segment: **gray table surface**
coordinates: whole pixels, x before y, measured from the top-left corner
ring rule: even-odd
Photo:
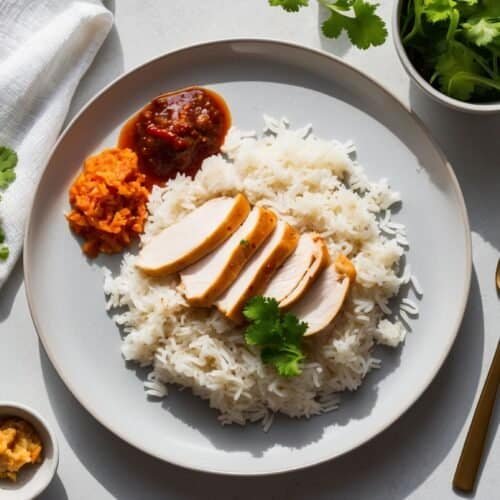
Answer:
[[[57,475],[41,499],[151,499],[155,498],[254,499],[327,499],[445,499],[459,496],[451,490],[451,479],[478,394],[500,334],[500,303],[493,285],[493,275],[500,249],[500,116],[485,118],[465,115],[439,107],[411,86],[397,59],[391,40],[380,48],[364,52],[351,48],[346,39],[333,42],[321,38],[320,27],[323,14],[311,0],[312,7],[292,16],[267,6],[267,0],[120,0],[108,6],[115,12],[115,26],[78,90],[69,113],[73,116],[87,100],[115,77],[152,57],[179,47],[202,41],[245,36],[289,40],[339,55],[381,81],[418,114],[434,133],[454,167],[465,195],[471,221],[474,267],[471,292],[465,318],[452,352],[435,380],[420,400],[392,427],[361,448],[332,462],[293,474],[261,478],[229,478],[192,472],[163,463],[140,452],[121,441],[100,425],[83,409],[57,376],[39,343],[30,319],[24,291],[22,262],[18,266],[0,295],[0,398],[21,400],[38,409],[55,426],[61,449],[60,463]],[[500,498],[500,437],[497,429],[500,418],[500,403],[496,409],[475,498],[486,499]],[[382,0],[381,11],[386,19],[390,19],[392,0]]]

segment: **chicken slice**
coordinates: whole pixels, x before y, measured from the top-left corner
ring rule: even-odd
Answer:
[[[255,207],[240,228],[216,250],[194,264],[180,272],[181,284],[184,294],[191,305],[200,306],[210,306],[236,279],[245,264],[275,228],[277,221],[276,215],[269,210],[259,207]]]
[[[300,237],[297,247],[292,255],[276,273],[262,294],[267,297],[271,297],[277,300],[281,308],[289,306],[296,302],[307,290],[319,274],[329,264],[329,254],[324,240],[317,233],[306,233]]]
[[[298,242],[299,236],[296,230],[283,221],[278,221],[277,226],[270,238],[266,241],[243,269],[241,273],[232,285],[215,304],[219,310],[233,321],[242,322],[242,308],[250,298],[260,293],[276,271],[294,250]]]
[[[337,273],[342,276],[349,278],[350,282],[354,283],[357,275],[356,270],[351,260],[344,255],[343,254],[339,254],[336,259],[334,263]]]
[[[290,308],[289,312],[295,315],[302,321],[308,323],[308,328],[304,336],[310,336],[322,330],[332,322],[339,312],[346,298],[351,282],[349,275],[340,275],[337,271],[336,262],[326,268],[319,276],[302,299]],[[346,257],[342,256],[345,259],[350,262]]]
[[[146,273],[153,275],[173,273],[178,271],[197,261],[219,246],[240,227],[247,217],[250,211],[250,205],[247,199],[239,193],[235,198],[225,197],[216,198],[207,202],[194,210],[183,219],[165,229],[143,247],[136,262],[136,266]]]

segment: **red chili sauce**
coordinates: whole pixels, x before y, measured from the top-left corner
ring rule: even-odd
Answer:
[[[194,176],[205,158],[219,151],[231,122],[229,110],[223,98],[214,92],[200,87],[191,87],[160,95],[129,120],[123,127],[120,134],[118,144],[120,148],[129,148],[137,153],[141,170],[155,183],[173,178],[180,172],[190,176]]]

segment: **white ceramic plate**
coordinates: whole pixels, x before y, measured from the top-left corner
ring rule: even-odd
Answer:
[[[167,54],[142,66],[115,81],[85,107],[66,130],[53,151],[36,194],[26,235],[24,265],[28,298],[37,331],[56,370],[74,395],[100,422],[129,443],[161,459],[190,468],[225,474],[268,474],[301,468],[341,455],[369,440],[396,420],[425,390],[442,364],[454,340],[464,311],[471,276],[471,249],[468,220],[460,188],[446,160],[417,118],[376,82],[341,61],[322,53],[285,43],[259,40],[236,40],[199,45]],[[115,142],[119,128],[128,117],[159,93],[195,84],[206,85],[221,93],[228,102],[235,124],[244,129],[260,129],[264,112],[278,117],[286,115],[295,126],[312,123],[317,135],[343,140],[354,139],[360,160],[370,178],[387,177],[405,200],[397,219],[407,224],[412,245],[408,257],[425,290],[420,316],[402,349],[379,351],[384,367],[368,376],[360,390],[344,397],[341,410],[307,420],[278,419],[266,435],[258,425],[221,427],[209,406],[188,392],[173,391],[163,403],[146,400],[140,379],[145,372],[125,364],[120,354],[120,334],[105,311],[102,287],[102,264],[117,267],[121,256],[101,258],[91,263],[82,256],[80,245],[69,230],[63,214],[67,209],[67,189],[86,156]]]

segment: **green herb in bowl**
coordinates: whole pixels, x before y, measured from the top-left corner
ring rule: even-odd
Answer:
[[[401,7],[399,23],[402,43],[412,64],[424,79],[441,92],[452,98],[471,103],[488,103],[500,100],[500,74],[499,69],[500,43],[500,0],[406,0]]]

